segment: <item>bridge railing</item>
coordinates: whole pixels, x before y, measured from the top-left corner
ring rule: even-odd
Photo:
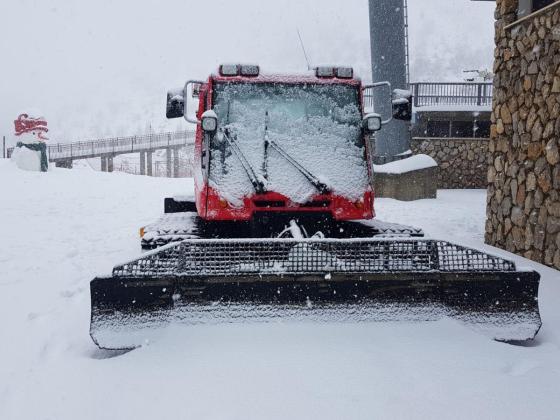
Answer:
[[[413,103],[414,107],[438,106],[491,106],[492,101],[493,87],[492,83],[487,82],[473,83],[466,82],[450,83],[428,82],[410,83],[410,89],[413,95]],[[364,107],[367,109],[373,109],[373,89],[369,88],[364,91]]]
[[[52,144],[47,146],[47,152],[50,161],[80,159],[112,154],[124,154],[175,146],[179,146],[189,144],[194,142],[194,132],[186,131],[158,133],[136,136],[120,137],[65,143]],[[8,157],[10,157],[14,148],[8,148]]]

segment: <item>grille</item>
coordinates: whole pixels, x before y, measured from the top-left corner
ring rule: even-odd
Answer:
[[[306,203],[300,205],[300,207],[306,208],[310,207],[311,208],[326,208],[330,206],[331,202],[327,200],[320,201],[316,200],[318,201],[314,201]]]
[[[259,208],[280,208],[285,207],[285,203],[282,201],[259,200],[254,200],[254,205]]]
[[[312,239],[300,240],[288,239],[204,240],[186,240],[172,245],[136,260],[114,268],[113,275],[124,277],[161,276],[237,276],[261,274],[287,275],[291,274],[344,273],[408,273],[433,271],[446,272],[499,272],[516,270],[514,263],[479,251],[443,241],[427,240],[389,240],[353,239],[347,240],[326,239],[318,240]]]

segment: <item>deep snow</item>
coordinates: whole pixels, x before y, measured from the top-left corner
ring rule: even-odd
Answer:
[[[520,263],[538,269],[543,276],[540,302],[543,327],[533,345],[524,347],[496,343],[450,320],[423,324],[389,323],[337,324],[289,324],[194,326],[171,329],[165,336],[145,347],[124,354],[99,351],[88,337],[89,315],[89,282],[96,273],[109,271],[113,265],[140,254],[138,228],[156,219],[162,210],[163,196],[192,192],[192,182],[184,179],[167,179],[95,172],[87,169],[55,169],[46,174],[18,171],[12,163],[0,159],[2,251],[0,255],[0,328],[3,337],[0,353],[0,419],[168,419],[172,418],[251,419],[319,418],[323,419],[432,418],[558,418],[560,371],[560,272],[517,258]],[[438,199],[404,203],[388,199],[377,199],[376,208],[379,219],[421,226],[429,235],[449,239],[511,257],[508,253],[482,245],[486,194],[479,190],[457,191],[439,190]]]

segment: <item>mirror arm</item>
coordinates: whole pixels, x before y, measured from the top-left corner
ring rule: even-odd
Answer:
[[[191,85],[197,84],[201,84],[205,83],[200,81],[194,80],[188,80],[185,85],[183,94],[184,100],[184,116],[185,120],[191,123],[196,124],[200,123],[200,122],[196,117],[196,116],[193,118],[189,117],[188,110],[188,98],[187,94],[188,86]]]
[[[364,90],[370,88],[374,88],[384,86],[388,86],[389,88],[389,103],[390,105],[389,109],[391,110],[390,117],[386,120],[382,120],[382,125],[385,125],[392,121],[393,117],[392,112],[392,90],[391,83],[387,81],[383,81],[381,82],[377,82],[370,85],[364,85],[362,89]]]

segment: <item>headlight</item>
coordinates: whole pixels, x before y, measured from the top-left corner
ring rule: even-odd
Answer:
[[[221,76],[237,76],[239,73],[239,66],[236,64],[222,64],[221,66],[220,64],[219,72]]]
[[[336,77],[339,78],[352,79],[353,77],[353,68],[349,67],[340,67],[336,69]]]
[[[327,78],[334,77],[335,73],[335,71],[334,67],[326,66],[316,67],[316,77],[321,78]]]
[[[241,65],[240,68],[240,72],[242,76],[253,77],[257,77],[259,74],[260,70],[258,65]]]
[[[380,115],[378,114],[373,113],[366,115],[364,118],[364,124],[367,130],[371,132],[379,131],[381,129],[382,125],[382,120]]]
[[[217,119],[211,116],[207,116],[202,118],[202,123],[201,121],[202,129],[206,132],[215,132],[217,128]]]

